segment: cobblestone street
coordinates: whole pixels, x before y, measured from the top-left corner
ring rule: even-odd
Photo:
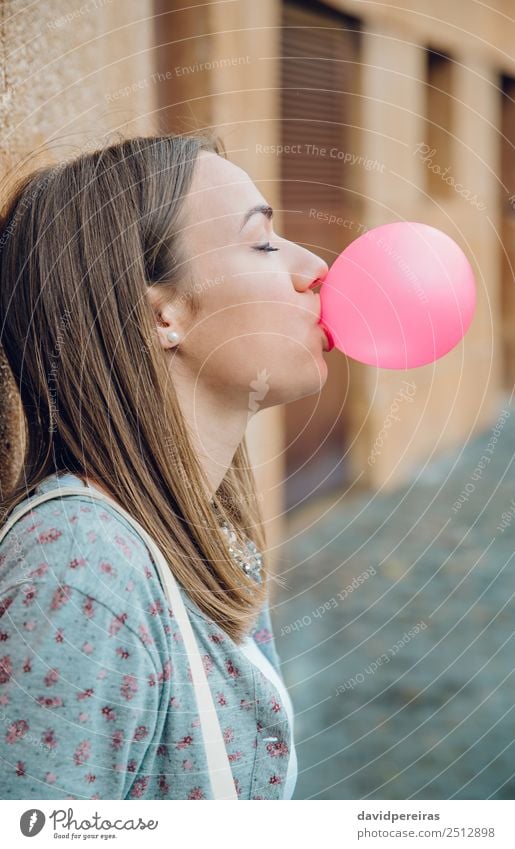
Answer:
[[[492,443],[493,425],[463,449],[443,456],[420,472],[414,483],[387,495],[367,493],[338,500],[338,495],[316,502],[292,517],[280,558],[288,590],[275,590],[272,614],[278,650],[296,714],[295,736],[300,769],[295,799],[515,799],[514,734],[514,697],[515,489],[515,404],[507,397],[498,407],[510,412],[496,442]],[[460,510],[454,505],[464,492]]]

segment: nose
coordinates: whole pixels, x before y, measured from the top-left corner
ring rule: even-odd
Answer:
[[[309,289],[316,289],[321,286],[329,270],[327,263],[315,255],[311,254],[312,262],[304,263],[303,266],[300,266],[298,272],[292,275],[295,288],[298,292],[303,292]]]
[[[319,289],[323,283],[323,279],[319,277],[318,277],[310,284],[308,288],[312,290]],[[327,275],[324,275],[324,279],[325,277]]]

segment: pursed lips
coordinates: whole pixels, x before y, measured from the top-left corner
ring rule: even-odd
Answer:
[[[319,325],[325,338],[326,342],[324,346],[324,351],[329,352],[334,348],[334,341],[331,333],[327,330],[323,324],[319,322]]]
[[[322,331],[325,339],[324,351],[329,352],[333,349],[335,345],[334,340],[330,332],[321,321],[321,299],[319,293],[313,293],[318,300],[317,311],[315,315],[317,319],[316,323]],[[321,285],[321,281],[317,280],[311,285],[310,289],[317,285]]]

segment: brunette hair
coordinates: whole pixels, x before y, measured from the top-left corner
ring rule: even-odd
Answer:
[[[206,133],[129,137],[61,162],[37,168],[17,182],[0,218],[0,340],[20,397],[24,423],[23,463],[13,487],[0,500],[0,528],[9,512],[48,474],[67,471],[99,481],[156,541],[176,578],[199,608],[239,644],[266,600],[268,587],[263,522],[245,439],[240,444],[214,499],[220,515],[232,523],[239,534],[251,537],[264,556],[263,581],[258,584],[233,561],[205,490],[205,477],[191,443],[163,351],[155,334],[155,319],[144,292],[147,286],[159,286],[165,300],[181,297],[193,312],[198,303],[181,234],[186,220],[183,202],[191,184],[197,156],[202,149],[227,157],[221,139]]]

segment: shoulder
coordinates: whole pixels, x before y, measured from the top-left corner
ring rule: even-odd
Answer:
[[[27,608],[39,600],[51,612],[58,609],[71,619],[81,616],[94,620],[95,608],[101,606],[113,615],[110,631],[129,630],[145,645],[155,664],[159,665],[159,656],[167,641],[166,636],[168,605],[152,556],[143,540],[126,520],[109,505],[90,498],[85,494],[50,500],[37,505],[18,520],[0,544],[0,601],[21,593]]]
[[[126,798],[140,795],[141,774],[159,742],[170,686],[170,665],[166,643],[166,620],[153,616],[148,607],[156,597],[157,575],[153,584],[151,556],[116,515],[107,518],[107,510],[81,496],[73,496],[41,503],[20,519],[0,544],[0,718],[4,723],[0,746],[6,768],[0,779],[0,795],[6,798]]]

